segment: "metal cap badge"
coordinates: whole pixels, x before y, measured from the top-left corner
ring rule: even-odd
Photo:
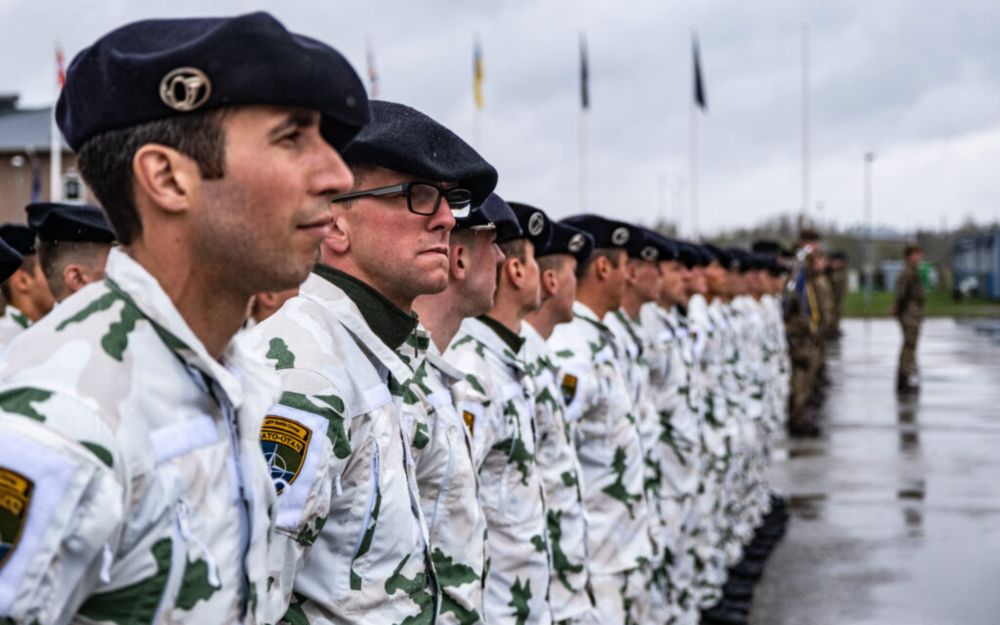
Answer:
[[[623,226],[618,228],[614,230],[611,236],[611,240],[614,245],[619,246],[623,246],[628,243],[629,239],[629,232],[627,228]]]
[[[208,100],[211,93],[211,83],[206,74],[197,68],[189,67],[181,67],[168,72],[161,81],[159,91],[161,100],[172,109],[183,112],[193,111],[204,105]]]

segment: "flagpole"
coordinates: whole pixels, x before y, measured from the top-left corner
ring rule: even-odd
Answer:
[[[584,214],[587,209],[587,112],[589,108],[589,64],[587,46],[585,33],[581,30],[579,34],[580,68],[580,92],[581,100],[579,114],[578,145],[579,180],[579,211]]]
[[[50,117],[50,191],[49,195],[50,201],[59,202],[63,200],[62,193],[61,137],[56,118],[56,108],[55,104],[62,86],[62,53],[58,45],[56,45],[57,75],[57,88]]]
[[[587,139],[586,109],[581,108],[579,115],[579,152],[578,156],[579,162],[579,209],[581,213],[586,212],[586,195],[587,187],[586,182],[587,178],[586,155],[586,137]]]
[[[802,216],[803,222],[809,210],[810,204],[810,161],[809,84],[809,20],[802,20],[801,26],[802,30],[801,55],[802,67],[801,105],[802,135]]]
[[[690,160],[689,167],[690,189],[691,239],[697,239],[699,235],[698,217],[699,207],[698,189],[699,185],[698,164],[698,119],[696,98],[692,96],[690,100]],[[698,78],[696,72],[698,67],[692,62],[692,85],[695,85]],[[697,43],[697,26],[692,25],[692,41]]]

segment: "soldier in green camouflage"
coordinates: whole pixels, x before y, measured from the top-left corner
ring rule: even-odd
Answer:
[[[661,592],[662,587],[653,583],[652,572],[661,570],[666,563],[665,540],[665,518],[662,506],[664,475],[659,448],[655,443],[663,433],[652,388],[651,369],[654,365],[653,349],[641,327],[639,318],[641,306],[656,299],[660,287],[659,248],[642,228],[632,227],[621,306],[605,315],[604,321],[621,347],[622,365],[628,379],[639,438],[641,443],[644,467],[644,492],[648,505],[650,539],[653,550],[650,561],[641,567],[642,585],[649,592],[648,600],[635,605],[635,622],[666,621],[669,617],[665,593]]]
[[[421,353],[429,349],[429,336],[420,329],[411,305],[418,296],[442,291],[448,284],[450,234],[456,219],[489,194],[496,182],[496,171],[456,135],[422,113],[394,102],[372,101],[371,122],[343,151],[355,177],[354,191],[333,196],[333,223],[320,248],[320,261],[295,297],[251,332],[254,340],[280,375],[283,393],[264,423],[261,441],[279,491],[278,525],[290,549],[279,549],[271,570],[284,584],[294,575],[294,596],[285,623],[358,623],[388,625],[433,622],[441,609],[441,588],[417,486],[412,447],[422,447],[429,436],[429,423],[412,417],[432,392],[420,399]],[[476,571],[457,570],[446,554],[437,561],[446,580],[475,582]]]
[[[919,272],[919,265],[923,256],[922,249],[915,245],[908,245],[904,251],[905,266],[897,279],[895,287],[895,299],[891,313],[900,321],[903,337],[903,342],[900,353],[897,374],[897,389],[901,392],[913,392],[919,389],[919,380],[916,356],[919,333],[923,317],[924,291]]]
[[[496,269],[504,257],[495,241],[519,232],[516,220],[506,205],[492,195],[483,205],[474,209],[469,216],[458,218],[449,245],[449,284],[445,292],[416,298],[414,308],[433,338],[426,355],[426,378],[415,377],[415,393],[424,395],[435,408],[428,414],[426,444],[422,449],[415,443],[418,485],[428,524],[435,565],[442,592],[442,608],[437,622],[467,625],[486,621],[484,614],[484,584],[486,580],[488,543],[486,519],[479,501],[479,479],[472,452],[472,433],[454,403],[452,388],[465,380],[465,374],[450,364],[441,356],[465,319],[487,313],[493,304]]]
[[[548,599],[550,577],[545,505],[536,455],[536,439],[533,419],[535,386],[522,359],[523,340],[519,335],[522,317],[539,306],[539,269],[534,257],[534,242],[545,230],[545,217],[539,212],[537,218],[525,219],[518,213],[521,232],[512,238],[502,237],[497,240],[506,258],[495,274],[497,286],[493,307],[483,316],[465,319],[444,357],[466,377],[453,387],[456,405],[472,432],[472,455],[480,476],[480,497],[489,532],[490,564],[485,587],[485,616],[490,625],[548,625],[552,619]]]
[[[560,384],[567,407],[566,416],[574,430],[574,441],[583,473],[583,496],[588,518],[588,541],[592,583],[597,600],[596,611],[583,622],[623,624],[646,598],[639,569],[652,555],[649,533],[649,517],[644,491],[644,467],[642,449],[618,344],[612,332],[602,321],[607,313],[620,308],[630,230],[626,224],[591,215],[572,217],[563,222],[588,232],[595,238],[595,252],[577,268],[578,284],[573,321],[556,326],[549,341],[561,374]]]
[[[0,366],[0,616],[2,623],[41,624],[76,622],[124,625],[134,623],[272,623],[283,611],[280,591],[268,577],[268,548],[272,539],[275,492],[257,440],[263,416],[279,392],[276,376],[232,338],[241,326],[252,292],[292,288],[308,275],[329,218],[329,195],[350,187],[351,176],[336,150],[367,121],[367,112],[330,99],[332,89],[366,102],[360,80],[340,54],[318,42],[301,40],[266,13],[229,18],[153,20],[126,25],[81,52],[72,64],[55,113],[69,145],[80,153],[80,170],[114,226],[121,245],[109,254],[104,280],[78,292],[13,342]],[[262,89],[252,77],[282,71],[299,96]],[[240,72],[231,73],[232,41],[237,39]],[[287,70],[305,64],[313,74]]]
[[[594,604],[587,553],[587,525],[581,486],[582,472],[573,442],[575,428],[566,419],[566,407],[559,384],[560,372],[555,357],[546,342],[556,326],[573,321],[573,306],[576,290],[576,266],[588,258],[593,248],[593,239],[583,231],[561,223],[553,223],[550,243],[535,249],[540,271],[541,306],[525,318],[521,331],[525,343],[523,349],[525,363],[535,384],[535,415],[537,447],[536,455],[545,495],[551,574],[549,597],[554,622],[567,624],[585,621],[593,617]]]

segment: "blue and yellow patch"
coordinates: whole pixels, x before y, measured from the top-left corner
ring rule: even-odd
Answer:
[[[271,476],[278,494],[293,483],[301,471],[306,457],[312,433],[310,429],[293,420],[269,414],[262,424],[260,439],[263,452],[271,472]]]
[[[564,374],[561,384],[561,388],[564,400],[566,404],[570,404],[575,397],[578,383],[578,379],[576,376],[569,374]]]
[[[23,532],[33,492],[33,481],[14,471],[0,466],[0,566],[1,568],[14,551]]]

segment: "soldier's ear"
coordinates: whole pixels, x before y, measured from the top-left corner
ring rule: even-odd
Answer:
[[[75,293],[86,285],[88,282],[80,265],[75,263],[70,263],[65,266],[62,274],[63,282],[70,295]]]
[[[543,299],[546,299],[556,293],[558,286],[558,281],[555,270],[548,269],[541,272],[540,282],[542,291]]]
[[[171,213],[180,213],[189,209],[198,193],[202,179],[200,169],[194,160],[174,149],[160,144],[151,143],[142,145],[135,153],[132,164],[136,200],[137,206],[150,205],[156,208]]]
[[[468,248],[463,244],[453,242],[449,248],[449,268],[450,276],[457,280],[464,280],[469,270],[469,263]]]
[[[350,250],[351,246],[350,236],[351,234],[351,225],[343,208],[335,203],[332,212],[333,218],[327,235],[324,237],[321,248],[321,255],[327,250],[332,253],[340,255],[345,254]]]

